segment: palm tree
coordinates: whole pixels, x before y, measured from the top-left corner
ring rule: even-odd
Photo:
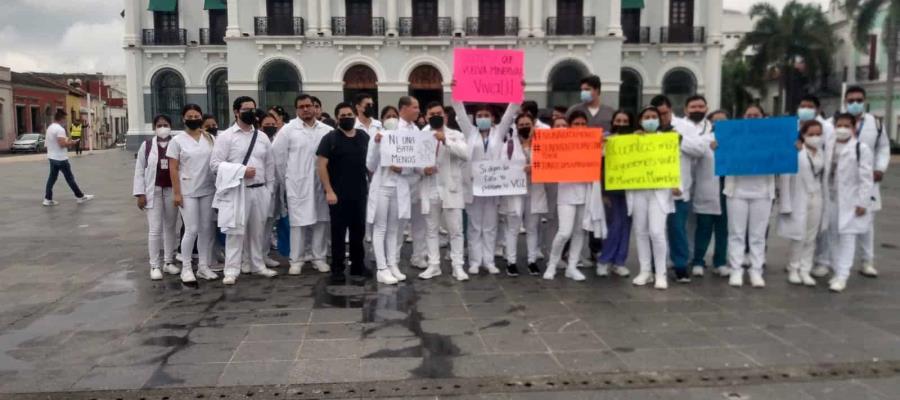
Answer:
[[[749,67],[740,54],[729,53],[723,61],[722,70],[722,108],[729,111],[731,115],[738,115],[748,106],[754,102],[754,95],[747,89],[754,88],[763,91],[766,87],[750,73]]]
[[[750,61],[750,73],[759,80],[773,75],[778,77],[779,93],[782,99],[780,112],[785,112],[795,106],[801,94],[798,81],[819,82],[821,76],[827,76],[831,69],[834,46],[836,39],[825,14],[818,5],[804,4],[791,0],[783,8],[780,14],[773,6],[767,3],[756,3],[750,10],[750,17],[756,21],[753,30],[744,36],[736,51],[741,53],[748,48],[754,49],[755,54]],[[803,67],[798,69],[798,63],[802,63]]]
[[[897,65],[898,37],[898,23],[900,23],[900,1],[894,0],[845,0],[845,6],[848,16],[854,20],[853,36],[855,45],[863,51],[868,51],[869,36],[871,31],[880,22],[881,30],[887,57],[887,65],[885,115],[885,125],[889,139],[893,138],[894,124],[893,102],[894,90],[894,83]],[[883,20],[880,14],[883,7],[886,11]]]

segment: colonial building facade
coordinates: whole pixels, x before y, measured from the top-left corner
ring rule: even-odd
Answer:
[[[129,149],[150,133],[151,116],[165,113],[177,121],[182,104],[195,102],[219,118],[220,126],[231,123],[230,101],[243,94],[259,99],[260,106],[282,105],[291,113],[293,98],[301,91],[320,97],[327,108],[360,92],[374,93],[379,105],[396,104],[398,98],[411,93],[423,100],[450,100],[454,46],[524,50],[526,95],[545,107],[574,104],[578,98],[578,80],[592,73],[602,77],[604,102],[634,110],[647,103],[652,96],[665,92],[677,103],[694,92],[708,95],[712,107],[718,107],[720,89],[722,0],[392,0],[125,0],[126,29],[124,43],[127,58],[129,123]]]

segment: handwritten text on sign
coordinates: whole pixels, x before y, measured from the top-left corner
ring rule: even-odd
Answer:
[[[523,195],[527,194],[527,175],[525,171],[525,162],[521,160],[499,160],[497,161],[482,161],[473,163],[472,167],[474,188],[473,194],[478,197],[484,197],[518,195]]]
[[[382,166],[394,166],[408,168],[422,168],[434,166],[436,162],[436,143],[431,135],[420,132],[412,131],[385,131],[380,144]]]
[[[524,70],[524,55],[523,51],[510,50],[466,49],[458,48],[454,52],[454,75],[455,85],[453,91],[453,100],[462,102],[469,101],[492,103],[522,103],[524,96],[524,89],[522,85]]]
[[[567,129],[536,129],[532,145],[532,181],[536,183],[570,183],[599,181],[601,174],[602,140],[603,136],[601,128],[571,128]]]
[[[680,160],[679,137],[678,133],[663,133],[659,134],[638,134],[610,136],[607,140],[605,154],[605,180],[604,189],[613,190],[655,189],[679,188],[680,184]]]

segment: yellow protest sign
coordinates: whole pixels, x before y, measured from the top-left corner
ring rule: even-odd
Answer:
[[[678,188],[681,182],[680,163],[679,134],[675,133],[661,133],[659,134],[634,134],[609,136],[605,148],[605,164],[604,168],[605,178],[604,190],[624,190]]]

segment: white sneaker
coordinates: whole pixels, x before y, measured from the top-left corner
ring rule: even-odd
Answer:
[[[218,275],[214,272],[208,267],[199,267],[196,275],[200,278],[209,281],[218,279]]]
[[[608,277],[609,275],[609,266],[610,265],[601,263],[597,265],[596,270],[596,275],[599,277]]]
[[[168,274],[173,275],[179,274],[181,272],[181,268],[172,263],[166,263],[164,267],[163,266],[163,271]]]
[[[458,281],[465,281],[469,280],[469,277],[464,270],[462,266],[455,266],[453,267],[452,276]]]
[[[548,280],[553,280],[555,277],[556,272],[556,268],[557,267],[548,265],[543,275],[543,279]]]
[[[479,273],[479,266],[470,266],[468,270],[468,274],[471,275],[478,275]]]
[[[196,278],[193,271],[191,267],[183,267],[180,273],[182,282],[185,283],[192,283],[196,282]]]
[[[255,275],[257,275],[265,277],[270,278],[277,276],[278,275],[277,271],[264,267],[259,270],[252,273]]]
[[[231,276],[227,276],[223,278],[223,284],[228,286],[233,285],[236,283],[236,277]]]
[[[731,269],[725,266],[721,266],[716,268],[718,275],[723,278],[730,277],[731,273]]]
[[[835,278],[831,280],[831,282],[829,288],[830,291],[838,293],[842,292],[846,287],[847,282],[847,278]]]
[[[692,275],[696,277],[703,277],[705,272],[705,268],[702,266],[697,265],[699,266],[694,266],[692,269]]]
[[[95,196],[91,194],[86,194],[81,197],[82,198],[77,198],[76,200],[78,204],[82,204],[92,200]]]
[[[567,268],[565,272],[565,277],[572,279],[572,280],[580,282],[581,281],[583,281],[587,278],[576,268]]]
[[[58,201],[45,199],[42,201],[42,205],[45,206],[49,207],[58,205],[59,204]]]
[[[878,276],[878,272],[874,266],[871,262],[868,262],[863,264],[862,268],[860,270],[860,274],[867,277],[874,278]]]
[[[301,274],[303,263],[299,262],[291,262],[290,265],[288,273],[289,275],[296,276]]]
[[[388,269],[390,273],[394,276],[397,281],[405,281],[407,277],[401,272],[397,266],[388,266]]]
[[[638,286],[643,286],[654,281],[653,275],[649,272],[641,271],[632,281],[633,285]]]
[[[494,264],[490,264],[486,266],[486,268],[490,274],[495,275],[500,273],[500,271]]]
[[[242,263],[241,266],[241,273],[244,274],[250,274],[251,270],[250,271],[250,266],[247,264]]]
[[[276,267],[280,266],[280,262],[271,258],[272,257],[266,256],[264,260],[265,265],[270,268]]]
[[[439,265],[431,266],[423,272],[418,275],[419,279],[427,280],[441,275],[442,273],[441,269]]]
[[[733,287],[739,287],[743,286],[743,279],[744,271],[742,267],[738,269],[732,269],[729,280],[729,285]]]
[[[412,257],[410,261],[410,265],[415,268],[419,269],[423,269],[423,270],[428,268],[428,266],[421,257]]]
[[[753,271],[751,269],[748,273],[752,287],[757,288],[764,288],[766,284],[761,272]]]
[[[163,275],[161,269],[157,267],[153,268],[151,268],[150,273],[151,280],[156,281],[158,281],[163,279]]]
[[[806,286],[812,287],[816,286],[817,282],[816,281],[809,273],[810,272],[802,272],[802,270],[799,274],[802,284]]]
[[[377,271],[376,278],[377,282],[380,283],[390,285],[394,285],[398,283],[398,281],[387,267],[386,269],[381,269]]]
[[[630,271],[627,267],[623,266],[616,266],[615,269],[615,273],[620,277],[627,277],[630,275]]]
[[[325,261],[321,260],[314,260],[312,264],[314,268],[318,271],[323,273],[330,272],[331,269],[329,265]]]
[[[822,265],[817,265],[812,269],[811,273],[814,277],[818,277],[821,278],[827,276],[830,272],[830,268],[826,266]]]
[[[800,274],[797,268],[791,267],[789,267],[788,270],[788,279],[787,277],[788,282],[795,285],[799,285],[803,283],[802,278],[801,280]]]
[[[666,290],[668,287],[667,280],[667,276],[663,274],[664,275],[660,275],[656,276],[655,281],[654,288],[658,290]]]

